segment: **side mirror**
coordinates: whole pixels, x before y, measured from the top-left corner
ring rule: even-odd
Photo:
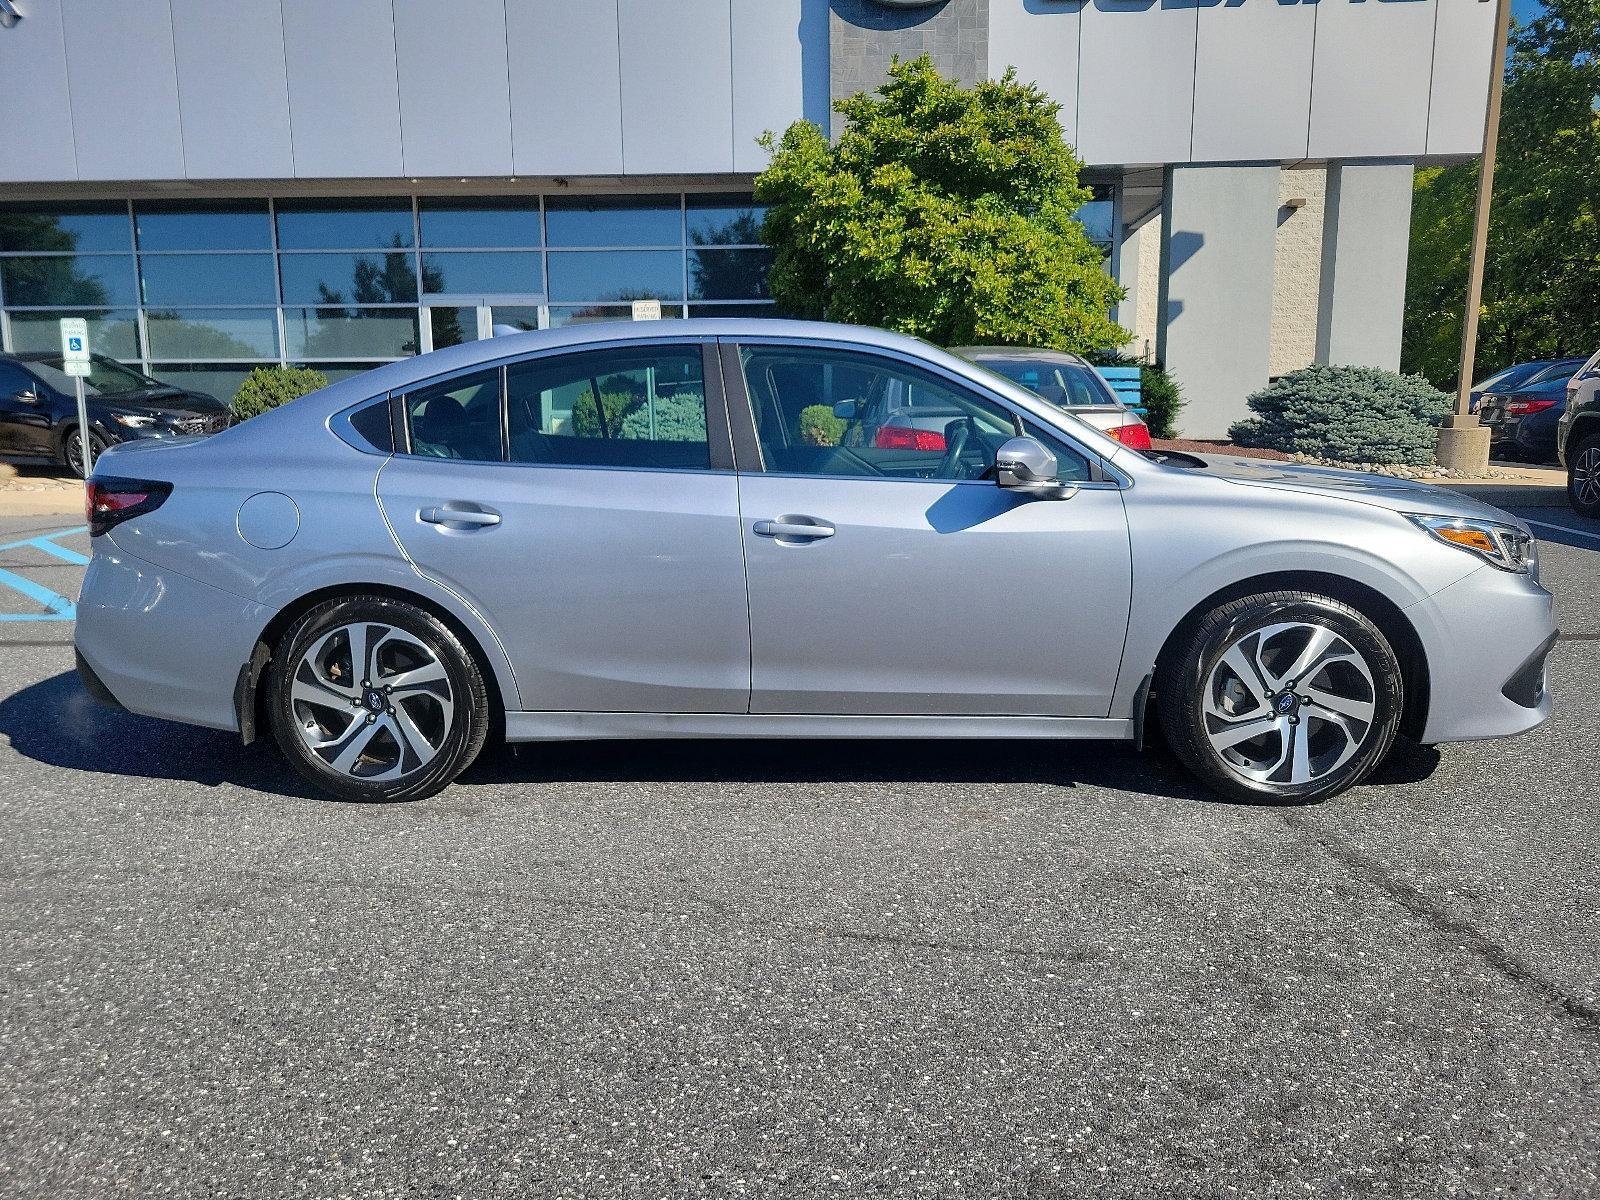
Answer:
[[[36,392],[30,390],[26,390],[17,393],[11,398],[18,402],[29,405],[37,405],[43,402],[41,398]]]
[[[859,407],[858,402],[854,400],[838,401],[831,406],[834,417],[847,421],[856,419]]]
[[[1076,484],[1063,484],[1055,478],[1058,467],[1054,453],[1033,437],[1019,436],[1006,441],[996,453],[996,483],[1002,489],[1019,492],[1042,499],[1068,499],[1078,491]]]

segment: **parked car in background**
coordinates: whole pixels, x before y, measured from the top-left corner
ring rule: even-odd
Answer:
[[[1215,792],[1247,801],[1310,803],[1365,779],[1402,734],[1423,744],[1518,734],[1549,717],[1544,665],[1556,633],[1527,523],[1454,492],[1386,477],[1214,455],[1178,467],[1133,450],[1006,378],[910,337],[848,326],[757,318],[581,325],[474,342],[384,366],[300,398],[209,439],[131,442],[107,451],[88,486],[92,556],[78,600],[75,640],[81,680],[95,698],[144,714],[253,736],[269,727],[292,765],[325,793],[353,800],[408,800],[438,792],[470,764],[493,730],[512,741],[686,737],[1143,740],[1150,711],[1179,757]],[[933,437],[878,441],[877,415],[891,408],[958,413]]]
[[[1568,383],[1565,410],[1560,419],[1557,435],[1557,444],[1562,464],[1567,468],[1569,501],[1576,512],[1589,518],[1600,518],[1600,352],[1584,364]]]
[[[1552,361],[1514,387],[1485,393],[1477,409],[1481,423],[1490,429],[1492,453],[1537,463],[1552,462],[1558,458],[1557,435],[1558,423],[1566,408],[1568,383],[1586,361],[1582,357]]]
[[[84,379],[92,451],[95,456],[110,446],[133,439],[161,439],[214,433],[233,424],[231,410],[214,396],[165,384],[104,355],[93,355],[90,374]],[[0,459],[56,464],[83,475],[82,454],[74,379],[65,373],[60,353],[39,352],[0,355]]]
[[[1077,417],[1133,449],[1146,450],[1152,446],[1146,422],[1123,403],[1103,377],[1086,360],[1069,353],[1053,350],[979,346],[956,347],[952,351],[1038,394],[1058,408]]]
[[[1471,393],[1470,404],[1471,411],[1477,411],[1484,395],[1488,393],[1511,391],[1524,384],[1532,381],[1533,377],[1556,365],[1568,361],[1564,359],[1548,359],[1516,364],[1508,367],[1475,385]],[[1578,359],[1580,366],[1583,360]]]

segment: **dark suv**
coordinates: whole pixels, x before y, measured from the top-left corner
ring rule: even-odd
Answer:
[[[1567,468],[1569,500],[1574,510],[1584,517],[1600,518],[1600,353],[1596,353],[1572,378],[1567,385],[1566,410],[1560,421],[1557,433],[1557,446],[1562,464]]]
[[[164,384],[105,356],[94,355],[85,382],[87,416],[94,455],[114,443],[141,438],[163,438],[219,432],[233,422],[230,409],[213,396]],[[82,452],[73,379],[64,372],[60,353],[38,352],[0,355],[0,459],[45,462],[66,466],[82,476]]]

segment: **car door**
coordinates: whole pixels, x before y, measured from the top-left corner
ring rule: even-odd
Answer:
[[[744,712],[749,698],[749,639],[737,491],[715,356],[690,339],[683,343],[618,345],[532,357],[419,387],[402,399],[410,450],[391,459],[378,475],[381,506],[404,550],[422,571],[458,592],[488,619],[514,666],[524,709],[536,711],[661,712]]]
[[[1128,623],[1131,577],[1128,529],[1118,484],[1096,480],[1089,456],[1041,428],[1028,427],[1056,450],[1061,477],[1083,485],[1070,500],[1026,499],[991,483],[995,449],[1015,433],[1017,417],[994,397],[906,358],[840,346],[748,342],[722,350],[736,442],[741,448],[739,484],[750,604],[753,712],[819,714],[1107,716]],[[914,410],[958,413],[941,429],[884,437],[875,422],[887,395]],[[761,458],[746,470],[750,443]]]
[[[49,390],[24,369],[14,363],[0,361],[0,455],[45,455],[50,453],[50,420],[51,408]]]

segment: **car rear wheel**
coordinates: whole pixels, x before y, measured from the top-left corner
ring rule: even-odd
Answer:
[[[1359,782],[1386,756],[1394,741],[1403,710],[1403,677],[1396,654],[1380,630],[1359,611],[1339,601],[1309,593],[1285,591],[1248,596],[1212,609],[1191,629],[1158,670],[1160,717],[1174,752],[1207,786],[1229,798],[1256,803],[1308,803],[1330,798]]]
[[[448,627],[420,607],[389,598],[368,596],[340,599],[316,606],[293,624],[275,652],[268,693],[269,714],[277,742],[296,769],[317,788],[344,801],[395,801],[422,799],[443,789],[471,764],[483,746],[490,719],[486,685],[472,656]]]
[[[1600,435],[1595,435],[1578,444],[1568,458],[1568,489],[1570,505],[1579,515],[1590,518],[1600,518]]]
[[[66,466],[79,478],[84,478],[86,473],[83,458],[83,449],[80,431],[75,427],[68,431],[63,443],[63,453]],[[101,437],[90,431],[91,460],[96,462],[108,446]]]

